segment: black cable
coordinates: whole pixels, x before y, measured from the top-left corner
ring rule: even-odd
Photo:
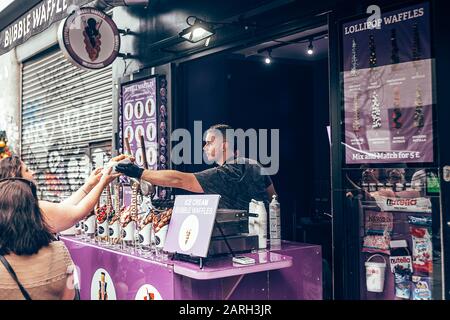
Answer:
[[[191,16],[193,15],[189,16],[186,18],[186,22],[189,26],[193,26],[195,22],[195,20],[199,19],[195,16]],[[194,18],[194,20],[195,18],[194,23],[190,23],[189,20],[190,18]]]

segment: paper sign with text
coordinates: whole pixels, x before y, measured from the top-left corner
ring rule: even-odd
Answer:
[[[198,257],[206,257],[208,252],[210,240],[215,220],[217,208],[219,203],[220,195],[180,195],[175,197],[175,202],[164,249],[167,252],[183,254]]]

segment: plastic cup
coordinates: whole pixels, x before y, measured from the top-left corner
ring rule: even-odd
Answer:
[[[123,226],[121,233],[122,233],[122,237],[123,249],[126,251],[134,252],[135,239],[136,227],[135,221],[130,221],[124,228]]]
[[[84,225],[84,229],[86,237],[86,239],[84,239],[88,242],[93,241],[95,241],[96,222],[96,216],[94,215],[92,215],[85,220]]]
[[[108,226],[109,240],[110,246],[113,247],[119,247],[120,233],[120,225],[119,221],[115,221],[114,223]]]

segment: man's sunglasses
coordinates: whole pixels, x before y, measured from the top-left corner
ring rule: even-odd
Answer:
[[[34,197],[37,197],[37,188],[35,184],[31,181],[27,179],[18,177],[9,177],[11,178],[6,178],[0,179],[0,183],[8,181],[12,181],[16,180],[17,181],[21,181],[29,186],[32,192]]]

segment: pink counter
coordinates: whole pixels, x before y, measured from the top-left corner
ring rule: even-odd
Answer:
[[[245,255],[256,259],[256,264],[246,266],[233,264],[230,256],[207,261],[201,270],[197,264],[175,260],[161,262],[114,250],[92,243],[83,242],[74,237],[61,236],[69,250],[76,265],[80,284],[81,298],[86,300],[95,299],[121,300],[152,299],[179,300],[183,299],[220,300],[246,300],[307,299],[318,300],[322,299],[322,259],[321,246],[288,242],[283,242],[281,250],[272,251],[266,250]]]

